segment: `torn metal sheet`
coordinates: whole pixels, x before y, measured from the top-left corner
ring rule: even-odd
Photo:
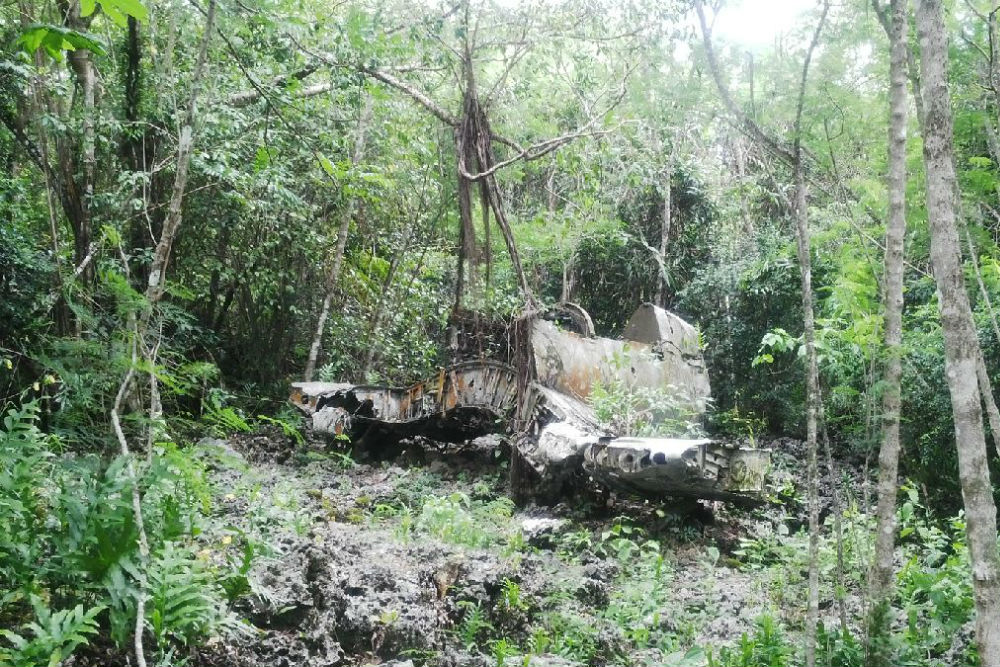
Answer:
[[[769,452],[763,450],[735,447],[707,439],[645,438],[608,438],[587,447],[584,453],[584,468],[595,478],[609,487],[627,490],[644,495],[668,489],[674,495],[723,500],[737,500],[760,493],[763,489],[770,462]]]
[[[739,500],[758,495],[763,491],[770,458],[767,451],[725,445],[710,439],[639,437],[615,437],[603,430],[586,404],[562,393],[535,383],[531,387],[531,414],[533,427],[517,440],[518,453],[537,475],[536,485],[557,486],[573,471],[580,468],[609,488],[650,496],[665,494],[724,500]]]
[[[528,389],[525,412],[530,426],[517,437],[516,446],[519,456],[533,471],[535,476],[534,485],[555,486],[582,466],[584,449],[599,440],[603,432],[591,409],[580,400],[533,382]]]
[[[626,327],[626,341],[590,336],[589,316],[577,305],[563,319],[583,334],[566,331],[554,322],[535,317],[527,331],[527,380],[519,398],[517,371],[509,365],[487,360],[463,362],[442,370],[431,378],[403,388],[335,383],[297,383],[292,386],[291,401],[312,418],[315,431],[350,435],[355,442],[380,443],[418,435],[441,441],[460,442],[490,433],[513,432],[518,462],[512,469],[529,471],[531,488],[557,490],[581,470],[609,488],[650,496],[675,495],[732,500],[761,496],[770,460],[768,451],[731,446],[707,439],[615,437],[601,426],[586,399],[597,384],[621,383],[626,388],[668,390],[684,409],[695,418],[703,413],[710,399],[710,388],[697,331],[678,316],[646,303],[637,310]]]
[[[694,333],[694,349],[690,344],[691,333],[678,325],[664,332],[665,338],[647,342],[582,336],[559,328],[553,323],[538,319],[532,325],[531,346],[537,382],[580,399],[586,399],[598,383],[608,386],[619,382],[630,389],[645,388],[671,391],[678,400],[679,407],[696,414],[704,413],[711,394],[708,375],[697,344],[697,332]],[[670,315],[651,305],[648,310],[653,318],[661,314]],[[652,325],[640,331],[647,334]]]
[[[311,416],[316,410],[316,404],[321,396],[331,394],[338,391],[352,388],[354,385],[347,383],[317,382],[298,382],[292,383],[289,401],[307,415]]]
[[[512,367],[494,362],[467,362],[442,370],[435,376],[403,388],[374,385],[354,385],[339,383],[294,383],[290,400],[312,418],[314,430],[336,434],[374,428],[379,433],[401,437],[423,435],[444,441],[459,442],[502,429],[516,406],[516,376]]]

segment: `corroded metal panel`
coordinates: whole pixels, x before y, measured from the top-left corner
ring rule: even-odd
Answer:
[[[665,494],[731,500],[744,500],[762,495],[770,459],[769,451],[734,447],[708,439],[637,437],[614,437],[603,430],[586,404],[563,393],[537,384],[531,386],[531,412],[534,428],[520,437],[517,443],[518,452],[544,483],[554,484],[579,465],[608,488],[654,496]]]
[[[647,388],[671,391],[679,403],[697,413],[703,412],[710,397],[709,378],[700,354],[693,357],[683,354],[671,344],[663,343],[656,346],[643,342],[583,337],[571,332],[563,331],[550,322],[539,320],[532,325],[531,341],[537,381],[543,385],[585,400],[598,383],[608,386],[618,381],[631,388]]]
[[[289,398],[290,402],[307,415],[311,415],[316,409],[318,397],[355,386],[347,383],[315,382],[298,382],[292,384]]]
[[[763,493],[770,457],[766,450],[741,448],[707,439],[614,437],[599,424],[591,406],[585,402],[598,383],[666,391],[687,413],[702,414],[711,396],[697,331],[677,316],[646,303],[635,312],[626,329],[627,340],[615,340],[565,331],[553,322],[538,318],[531,322],[529,349],[534,375],[519,398],[517,371],[506,364],[481,360],[457,364],[440,370],[436,375],[406,387],[328,383],[297,383],[292,386],[291,401],[311,417],[316,431],[335,433],[375,430],[375,438],[391,439],[420,434],[440,440],[460,441],[515,424],[524,424],[514,443],[521,459],[545,485],[556,488],[581,468],[609,488],[655,496],[664,494],[736,500],[758,497]],[[514,422],[515,411],[524,422]]]
[[[336,432],[340,429],[349,428],[352,422],[367,423],[376,421],[386,425],[414,426],[458,410],[475,410],[493,415],[494,420],[504,420],[514,411],[517,397],[516,376],[512,367],[492,362],[465,362],[440,371],[437,375],[409,386],[400,388],[376,385],[355,385],[335,383],[296,383],[292,385],[291,401],[313,419],[314,429],[323,432]],[[457,436],[468,437],[469,430],[456,429]]]
[[[631,491],[645,495],[666,492],[676,495],[725,500],[738,500],[760,496],[765,489],[765,482],[770,463],[770,452],[766,450],[742,448],[706,439],[646,438],[610,438],[588,446],[584,452],[584,467],[591,475],[611,488]]]

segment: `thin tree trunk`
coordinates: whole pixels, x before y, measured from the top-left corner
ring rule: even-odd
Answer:
[[[530,287],[527,281],[511,227],[505,213],[495,177],[492,175],[485,177],[489,185],[488,190],[490,203],[498,226],[504,239],[512,264],[522,297],[529,305],[533,305],[534,299]]]
[[[980,350],[977,361],[977,366],[976,371],[979,388],[984,404],[991,433],[995,448],[1000,458],[1000,411],[993,397],[992,383],[989,376],[981,350]]]
[[[939,304],[944,340],[946,377],[951,395],[960,478],[965,509],[976,613],[976,633],[980,663],[984,667],[1000,667],[1000,564],[997,552],[996,508],[993,500],[982,417],[981,397],[976,377],[980,354],[978,338],[964,279],[956,214],[956,175],[954,165],[952,110],[948,80],[948,47],[941,0],[918,0],[916,13],[921,53],[921,78],[924,90],[924,152],[927,194],[927,206],[931,235],[931,257],[939,294]]]
[[[827,475],[830,485],[836,547],[836,567],[837,585],[836,598],[841,629],[845,632],[849,631],[848,619],[845,596],[847,591],[844,546],[844,534],[843,521],[844,505],[840,490],[840,482],[837,477],[830,437],[826,426],[825,413],[822,393],[820,390],[818,405]]]
[[[824,0],[820,16],[803,63],[791,141],[780,141],[765,131],[734,100],[724,82],[711,40],[711,30],[705,17],[702,0],[694,0],[709,68],[726,109],[739,121],[742,130],[769,152],[792,168],[795,187],[794,200],[794,217],[796,225],[797,251],[800,269],[804,345],[806,356],[806,377],[809,524],[810,528],[808,582],[807,619],[805,642],[805,667],[815,667],[816,637],[819,604],[818,559],[819,550],[818,451],[818,419],[820,403],[817,360],[815,342],[815,323],[813,302],[808,211],[808,194],[801,142],[802,119],[809,68],[830,8],[830,0]]]
[[[991,381],[985,363],[984,355],[980,345],[980,353],[977,365],[977,377],[984,404],[986,409],[992,437],[999,458],[1000,456],[1000,411],[995,400]],[[987,289],[984,282],[977,256],[977,252],[967,226],[964,227],[965,235],[968,246],[970,259],[973,266],[981,296],[988,312],[996,340],[1000,343],[1000,326]]]
[[[122,143],[122,154],[127,165],[135,172],[146,168],[142,147],[144,130],[139,127],[140,106],[142,95],[142,43],[139,22],[131,15],[128,19],[128,35],[125,48],[126,69],[124,73],[123,112],[128,132]]]
[[[658,250],[660,262],[658,267],[659,271],[655,296],[655,304],[663,308],[667,285],[666,262],[666,256],[672,221],[672,177],[673,167],[671,159],[668,164],[663,181],[663,210],[661,218],[660,235],[660,241]]]
[[[804,171],[800,161],[795,168],[795,215],[797,235],[797,248],[800,270],[803,316],[803,336],[806,355],[807,371],[806,384],[807,416],[808,496],[810,537],[809,542],[808,603],[806,637],[806,667],[815,667],[815,639],[818,622],[819,598],[818,564],[819,544],[818,441],[817,435],[819,397],[818,388],[818,369],[815,344],[815,327],[811,277],[810,235],[808,223],[807,190]]]
[[[534,301],[530,287],[527,281],[511,227],[507,218],[495,173],[496,163],[492,148],[493,134],[484,111],[480,105],[475,88],[475,80],[471,72],[472,68],[471,56],[467,54],[467,59],[465,63],[467,87],[463,118],[459,131],[460,142],[459,149],[459,177],[469,178],[464,175],[473,156],[479,169],[481,184],[481,196],[493,211],[494,218],[504,240],[521,294],[527,304],[532,305]]]
[[[366,377],[373,366],[378,347],[374,344],[376,334],[380,329],[389,299],[389,292],[399,266],[408,251],[416,223],[414,222],[407,226],[403,241],[397,248],[394,254],[382,285],[370,323],[369,330],[368,347],[361,376]]]
[[[480,183],[480,204],[482,216],[483,228],[483,248],[485,263],[485,284],[488,290],[492,281],[492,244],[490,226],[489,211],[490,211],[488,194],[485,183]]]
[[[322,339],[338,283],[349,232],[350,224],[357,206],[357,200],[351,196],[342,212],[334,255],[330,269],[327,274],[325,284],[325,292],[317,325],[311,345],[304,376],[306,382],[312,381],[322,344]],[[365,93],[358,121],[354,148],[351,158],[352,167],[359,164],[365,149],[367,126],[370,120],[372,108],[371,96]]]
[[[922,124],[924,115],[923,106],[923,98],[918,65],[914,51],[910,46],[911,33],[908,19],[908,11],[904,3],[903,13],[907,18],[906,24],[900,37],[905,47],[905,52],[904,56],[906,72],[906,77],[911,85],[917,121]],[[892,44],[895,16],[895,2],[890,0],[890,6],[887,11],[881,0],[871,0],[875,14],[890,41],[890,48]],[[890,81],[892,77],[890,72]]]
[[[866,635],[866,646],[869,664],[888,664],[890,657],[886,652],[885,637],[889,629],[888,611],[894,572],[898,464],[900,452],[901,385],[903,284],[904,270],[906,164],[908,16],[906,0],[891,0],[889,15],[885,24],[890,43],[890,92],[888,146],[888,214],[884,255],[885,291],[884,321],[886,363],[883,376],[882,441],[879,456],[879,471],[875,550],[871,576],[871,602]]]
[[[80,265],[88,252],[92,233],[89,206],[94,190],[94,179],[96,160],[96,145],[94,116],[96,112],[96,74],[91,51],[87,49],[77,49],[68,52],[67,59],[80,88],[82,103],[82,144],[81,151],[82,181],[76,185],[79,200],[74,207],[76,214],[73,220],[74,241],[74,264]],[[72,29],[84,32],[88,30],[90,21],[80,16],[80,3],[75,1],[68,4],[63,4],[68,26]],[[64,155],[67,177],[72,178],[73,154],[67,148]],[[94,276],[94,269],[88,264],[81,277],[85,283],[91,282]]]
[[[164,227],[157,245],[146,293],[147,307],[138,318],[133,312],[129,317],[132,354],[129,368],[118,390],[110,415],[114,432],[119,443],[121,455],[128,459],[128,470],[132,486],[131,492],[134,517],[139,535],[140,556],[144,562],[148,562],[150,551],[145,529],[137,471],[120,419],[121,403],[127,398],[137,367],[137,352],[145,337],[153,311],[164,294],[165,273],[174,237],[181,223],[181,208],[193,141],[193,128],[196,117],[197,99],[206,60],[209,41],[214,28],[215,0],[210,0],[192,84],[191,96],[179,138],[174,186]],[[146,594],[146,583],[141,579],[137,596],[137,608],[134,635],[134,648],[137,665],[145,667],[146,663],[142,640]],[[151,398],[150,415],[150,428],[154,429],[162,413],[157,382],[151,370],[150,375]],[[161,332],[157,332],[156,340],[144,354],[144,360],[151,368],[155,363]],[[128,259],[122,256],[123,268],[128,273]]]
[[[131,345],[131,362],[128,370],[118,389],[110,414],[112,426],[119,443],[121,456],[127,460],[127,471],[132,487],[131,494],[132,506],[138,537],[140,557],[145,565],[150,555],[147,535],[145,530],[137,470],[121,425],[120,416],[121,405],[131,385],[137,364],[138,330],[136,319],[133,315],[130,319],[130,334],[133,338]],[[134,634],[134,649],[137,665],[141,667],[146,667],[142,638],[144,627],[144,612],[146,596],[144,582],[140,581],[140,586],[136,596],[137,607]]]
[[[977,252],[970,232],[966,226],[965,234],[969,252],[970,260],[972,262],[980,293],[987,310],[996,340],[1000,343],[1000,326],[988,291],[985,285],[978,259]]]
[[[475,238],[472,217],[471,191],[472,185],[471,181],[463,176],[459,168],[458,177],[459,233],[456,273],[456,284],[453,311],[457,311],[461,309],[465,292],[466,274],[466,264],[469,268],[469,284],[474,283],[475,273],[474,255],[475,251]],[[465,163],[466,158],[463,153],[465,149],[465,142],[461,137],[457,137],[456,147],[457,165]],[[465,132],[465,122],[456,132]]]
[[[795,192],[795,215],[797,235],[797,250],[800,270],[803,316],[803,334],[807,367],[806,397],[807,403],[808,491],[810,538],[809,543],[808,592],[808,607],[805,646],[806,667],[815,667],[816,636],[819,613],[819,515],[818,420],[822,408],[819,390],[819,375],[815,339],[815,322],[811,267],[811,249],[808,210],[808,197],[801,141],[805,94],[811,60],[827,18],[830,6],[829,0],[825,0],[821,14],[803,63],[797,103],[793,144]]]
[[[165,274],[174,240],[182,222],[182,206],[194,142],[194,128],[197,115],[197,104],[203,78],[209,42],[213,31],[216,6],[215,0],[210,0],[207,12],[206,22],[195,69],[191,79],[190,97],[184,118],[179,133],[174,181],[169,202],[160,237],[157,243],[152,260],[145,294],[151,308],[161,300],[165,288],[166,280]],[[144,317],[144,323],[148,322],[150,310]]]

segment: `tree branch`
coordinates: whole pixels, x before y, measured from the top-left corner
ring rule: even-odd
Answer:
[[[45,174],[50,177],[52,176],[50,167],[44,160],[38,148],[19,124],[14,116],[5,105],[0,105],[0,120],[7,128],[11,133],[15,139],[23,148],[31,161]]]
[[[383,70],[364,66],[360,66],[358,70],[404,93],[444,123],[452,127],[458,127],[459,121],[421,91]]]
[[[712,34],[711,29],[706,20],[702,0],[695,0],[695,6],[701,28],[706,56],[711,73],[715,81],[724,105],[732,116],[738,120],[742,130],[752,138],[764,145],[774,155],[789,165],[794,165],[796,158],[795,153],[776,139],[768,134],[752,119],[739,109],[723,79],[721,71],[712,42]]]
[[[537,159],[578,138],[586,136],[601,136],[608,133],[608,130],[590,131],[598,120],[618,106],[624,98],[627,91],[626,84],[635,66],[625,73],[617,96],[601,114],[595,114],[582,126],[573,132],[549,139],[524,148],[512,141],[490,131],[490,139],[512,148],[518,152],[515,156],[495,164],[488,169],[475,174],[467,172],[460,162],[459,169],[462,176],[471,181],[477,181],[489,176],[509,165],[522,160],[529,161]]]
[[[821,15],[814,32],[803,64],[797,101],[793,143],[795,159],[801,161],[801,121],[802,117],[809,70],[813,54],[816,48],[830,9],[830,0],[824,0]]]
[[[318,65],[311,64],[289,75],[284,75],[274,78],[269,85],[274,88],[285,87],[292,81],[300,81],[308,77],[318,69]],[[262,90],[258,88],[233,94],[226,100],[229,106],[240,108],[248,106],[262,97]],[[296,92],[296,97],[307,97],[320,94],[330,89],[331,85],[327,83],[314,86]],[[322,90],[314,92],[310,92],[318,86],[327,86]]]

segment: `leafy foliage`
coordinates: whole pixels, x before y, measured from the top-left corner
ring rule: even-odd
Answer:
[[[225,596],[216,583],[216,575],[194,556],[193,540],[202,530],[208,497],[202,478],[204,471],[186,452],[162,450],[155,464],[145,468],[140,479],[146,530],[155,557],[148,564],[141,558],[131,499],[132,480],[125,457],[118,457],[105,464],[96,457],[56,457],[62,443],[56,438],[44,435],[38,427],[38,405],[32,404],[6,413],[0,435],[0,519],[8,528],[0,538],[0,585],[6,593],[0,599],[0,618],[11,620],[21,616],[27,599],[37,621],[25,626],[31,636],[5,631],[4,636],[13,646],[5,654],[13,664],[57,664],[97,632],[105,633],[121,645],[127,644],[135,623],[136,598],[148,585],[147,621],[158,645],[165,647],[172,642],[186,643],[237,629],[225,608]],[[43,601],[55,592],[70,606],[51,612]]]
[[[18,45],[26,52],[30,54],[41,48],[51,57],[59,61],[63,60],[63,52],[68,50],[85,49],[93,52],[98,55],[105,55],[105,49],[98,37],[82,33],[62,26],[50,24],[35,24],[27,27],[18,39]]]
[[[209,637],[216,633],[228,619],[212,575],[196,557],[192,550],[179,548],[173,542],[166,542],[153,559],[148,572],[149,586],[148,617],[152,633],[158,644],[164,644],[169,638],[186,644],[203,637]]]
[[[453,116],[470,81],[479,81],[495,140],[497,189],[539,308],[567,298],[585,306],[602,334],[617,335],[638,303],[656,299],[700,326],[715,400],[706,428],[716,435],[758,443],[770,436],[801,435],[805,421],[801,310],[788,170],[739,129],[717,121],[720,108],[684,3],[476,3],[444,14],[436,4],[273,2],[219,7],[201,82],[194,84],[204,16],[194,7],[129,0],[82,0],[78,3],[7,3],[0,12],[0,329],[0,625],[6,629],[0,663],[43,664],[64,659],[96,633],[124,646],[135,622],[137,595],[149,588],[148,633],[162,647],[195,643],[232,626],[225,605],[252,589],[250,568],[279,526],[305,535],[310,527],[297,489],[246,487],[251,526],[228,527],[222,552],[207,461],[187,441],[251,431],[259,422],[278,426],[296,445],[295,463],[323,460],[351,470],[351,453],[307,453],[299,426],[281,411],[289,381],[299,378],[325,297],[333,311],[321,349],[321,379],[406,384],[450,361],[449,314],[457,302],[456,249],[460,241]],[[787,127],[802,104],[807,122],[797,138],[809,160],[809,211],[824,415],[835,457],[872,460],[881,422],[883,173],[886,52],[880,25],[863,3],[834,3],[813,75],[798,100],[799,54],[809,35],[806,15],[773,47],[754,52],[718,45],[738,103],[763,127]],[[910,141],[904,321],[903,472],[913,483],[901,508],[903,566],[887,621],[887,652],[902,663],[975,659],[961,638],[972,611],[951,415],[917,141]],[[534,636],[486,638],[487,625],[504,629],[493,609],[465,610],[466,642],[508,663],[518,645],[595,663],[621,661],[625,645],[682,652],[692,633],[662,629],[667,556],[644,529],[621,520],[605,535],[582,529],[562,537],[561,557],[610,559],[623,567],[617,594],[604,609],[580,611],[567,601],[523,609],[515,587],[504,587],[504,610],[539,616]],[[953,104],[968,283],[988,373],[1000,368],[994,306],[1000,301],[1000,157],[995,126],[999,101],[987,81],[990,26],[977,0],[951,12]],[[524,549],[524,537],[507,527],[514,508],[502,498],[441,492],[417,480],[411,489],[347,511],[347,519],[389,521],[404,540],[423,534],[462,547]],[[462,306],[509,321],[525,304],[493,216],[472,200],[473,236]],[[608,429],[625,434],[691,436],[688,399],[669,386],[653,392],[613,382],[595,388],[592,405]],[[732,555],[780,603],[796,597],[805,538],[789,520],[767,534],[746,535]],[[798,660],[787,639],[796,624],[763,618],[757,631],[719,655],[720,664],[788,664]],[[170,253],[165,299],[154,309],[145,297],[156,243],[170,209],[184,219]],[[182,112],[197,88],[194,147],[183,201],[173,201]],[[848,631],[822,630],[819,649],[830,664],[858,665],[859,645]],[[123,434],[144,455],[121,457],[107,417],[127,371],[142,377],[124,395]],[[581,134],[533,160],[516,160],[520,147]],[[140,497],[152,555],[140,555],[132,492]],[[861,586],[863,539],[848,545],[851,585]],[[592,624],[623,628],[620,643],[595,641]],[[868,518],[852,507],[844,518],[861,536],[869,534]],[[823,574],[833,567],[832,549],[824,541]],[[143,413],[156,392],[164,410]],[[366,126],[364,151],[353,139]],[[340,274],[328,275],[341,250]]]
[[[85,611],[82,605],[54,612],[48,609],[38,597],[32,596],[31,602],[37,619],[26,625],[23,630],[31,634],[27,637],[9,630],[0,629],[0,637],[6,640],[13,648],[0,648],[0,659],[13,667],[35,667],[41,665],[55,667],[68,658],[79,645],[87,643],[90,636],[97,634],[99,626],[95,618],[105,609],[100,606],[93,607]]]

